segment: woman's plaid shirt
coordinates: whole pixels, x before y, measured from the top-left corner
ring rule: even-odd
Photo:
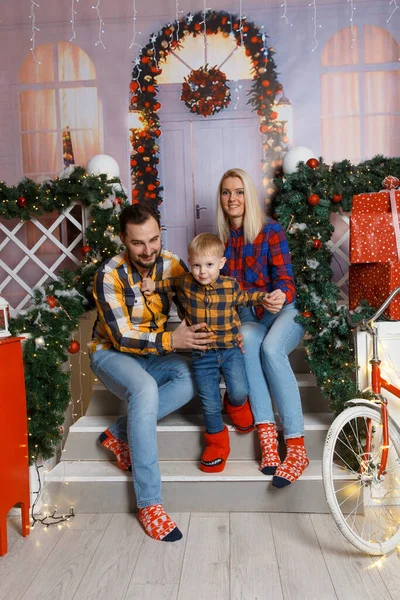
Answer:
[[[231,228],[225,252],[226,261],[221,274],[236,278],[242,290],[253,291],[261,288],[264,292],[271,292],[276,289],[280,289],[286,294],[286,304],[292,303],[295,299],[295,287],[288,243],[284,232],[280,224],[269,218],[253,243],[244,244],[243,229],[235,230]],[[256,309],[257,317],[262,318],[264,310],[260,307]]]
[[[229,348],[236,345],[236,339],[240,326],[240,321],[237,311],[237,306],[249,306],[260,304],[265,296],[264,292],[249,293],[242,290],[236,280],[232,278],[219,276],[213,284],[202,285],[197,282],[190,272],[178,278],[166,279],[162,281],[156,281],[155,293],[176,294],[178,300],[185,310],[186,320],[189,326],[203,322],[207,325],[205,330],[215,333],[215,339],[208,347],[213,348]]]
[[[147,297],[142,294],[141,289],[142,277],[125,252],[106,261],[95,274],[93,292],[98,313],[93,338],[89,346],[90,352],[102,349],[114,348],[122,352],[142,354],[161,354],[172,351],[171,338],[171,332],[166,332],[165,328],[170,308],[171,300],[166,294]],[[149,276],[156,280],[160,280],[167,277],[177,277],[187,272],[186,266],[177,256],[166,250],[162,250]]]

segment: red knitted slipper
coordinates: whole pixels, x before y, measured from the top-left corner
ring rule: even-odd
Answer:
[[[200,470],[207,472],[220,472],[224,470],[226,462],[230,452],[229,437],[229,433],[226,425],[221,432],[210,434],[204,431],[204,435],[206,440],[206,447],[202,455],[200,463]]]
[[[131,470],[131,462],[128,443],[121,441],[117,438],[107,429],[98,437],[99,441],[103,446],[109,450],[116,456],[118,465],[122,470]]]
[[[170,542],[176,541],[182,538],[182,534],[175,523],[165,512],[161,504],[158,504],[139,509],[138,514],[138,519],[142,524],[147,534],[154,539],[159,541]]]
[[[277,469],[281,464],[280,457],[278,451],[278,440],[276,427],[274,423],[263,423],[257,425],[258,436],[260,441],[262,456],[261,462],[259,468],[262,473],[266,475],[274,475]]]
[[[243,405],[239,406],[232,405],[229,401],[227,392],[225,392],[224,399],[224,409],[230,418],[235,429],[238,433],[245,434],[250,432],[254,430],[254,418],[250,406],[248,398]]]
[[[275,487],[282,488],[292,483],[298,479],[308,465],[309,462],[304,444],[304,440],[303,436],[298,438],[290,438],[286,440],[287,448],[287,454],[285,460],[278,468],[273,478],[272,483]]]

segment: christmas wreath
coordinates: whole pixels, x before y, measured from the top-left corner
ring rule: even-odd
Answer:
[[[204,117],[211,116],[223,109],[228,107],[231,99],[230,89],[227,84],[227,80],[226,75],[215,66],[211,68],[206,65],[196,70],[191,71],[188,77],[185,77],[182,86],[182,90],[181,99],[192,113],[200,115]]]

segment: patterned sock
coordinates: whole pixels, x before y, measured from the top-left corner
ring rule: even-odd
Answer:
[[[277,469],[282,464],[278,452],[278,440],[276,427],[274,423],[263,423],[257,425],[258,434],[261,447],[262,457],[259,468],[262,473],[266,475],[274,475]]]
[[[287,451],[286,459],[278,468],[273,478],[272,483],[275,487],[280,488],[287,486],[297,480],[309,463],[309,462],[304,444],[304,437],[300,437],[296,438],[286,439]]]
[[[116,456],[118,465],[122,470],[131,470],[131,462],[128,443],[121,441],[117,438],[107,429],[98,437],[99,441],[103,446],[109,450]]]
[[[138,519],[142,524],[146,533],[152,538],[159,541],[170,542],[176,541],[182,538],[182,534],[175,522],[171,520],[169,516],[165,512],[161,504],[155,504],[138,510]]]

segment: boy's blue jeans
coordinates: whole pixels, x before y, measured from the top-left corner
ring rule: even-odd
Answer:
[[[193,351],[192,356],[193,372],[201,402],[206,431],[211,434],[221,432],[224,427],[221,411],[221,398],[219,385],[222,371],[225,381],[230,404],[240,406],[244,404],[249,392],[248,382],[242,352],[236,345],[232,348],[218,349],[210,349],[206,351]]]
[[[96,375],[113,394],[127,402],[127,416],[123,416],[108,430],[121,441],[128,441],[131,455],[134,488],[138,508],[143,508],[150,505],[162,503],[160,474],[159,467],[156,429],[158,420],[173,412],[188,402],[195,394],[192,375],[188,362],[184,357],[173,353],[164,355],[135,355],[111,349],[95,351],[91,357],[91,367]]]

